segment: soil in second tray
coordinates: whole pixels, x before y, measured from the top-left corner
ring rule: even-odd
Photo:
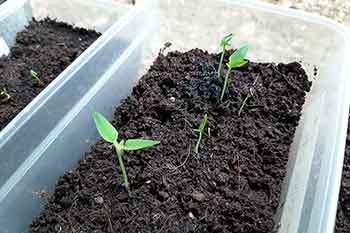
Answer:
[[[338,205],[337,217],[336,222],[336,228],[335,232],[338,233],[349,233],[350,231],[350,129],[348,126],[348,130],[347,134],[345,152],[344,157],[344,161],[342,177],[341,188],[339,196]],[[350,122],[350,115],[349,117],[349,124]]]
[[[4,128],[19,112],[23,109],[54,79],[86,49],[101,35],[97,32],[79,28],[75,28],[64,23],[54,21],[49,19],[41,21],[34,20],[27,26],[25,30],[17,34],[15,43],[8,56],[4,56],[0,58],[0,93],[4,87],[10,96],[9,100],[6,95],[0,95],[0,130]],[[31,70],[35,71],[38,75],[42,83],[35,80],[31,74]]]
[[[97,142],[79,163],[77,168],[67,172],[57,182],[55,190],[39,216],[34,219],[29,229],[30,233],[64,232],[125,233],[188,233],[192,232],[209,233],[249,233],[268,233],[275,232],[279,224],[273,221],[279,204],[282,182],[285,177],[289,151],[305,99],[306,93],[310,90],[311,84],[300,64],[296,63],[284,64],[266,64],[250,62],[245,66],[233,71],[230,78],[229,90],[223,102],[217,101],[224,80],[217,79],[215,69],[218,64],[219,56],[196,49],[185,53],[175,52],[159,56],[147,74],[142,77],[130,96],[115,111],[113,124],[119,131],[120,138],[150,138],[160,140],[161,144],[150,149],[128,153],[124,156],[131,184],[129,193],[124,189],[115,153],[111,145],[102,141]],[[197,139],[194,131],[205,113],[208,113],[208,122],[198,156],[192,152]],[[252,86],[253,97],[248,100],[242,114],[238,117],[238,110]]]

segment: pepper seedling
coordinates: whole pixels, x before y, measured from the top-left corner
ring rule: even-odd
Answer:
[[[206,113],[202,119],[201,118],[200,124],[198,129],[194,129],[196,130],[194,131],[198,133],[198,138],[194,151],[197,155],[198,153],[199,147],[202,139],[205,127],[206,126],[208,117]]]
[[[39,74],[33,70],[30,70],[30,74],[31,76],[38,84],[39,85],[41,86],[44,85],[43,81],[39,78]]]
[[[115,148],[120,167],[121,169],[125,187],[128,188],[129,186],[128,178],[125,166],[124,165],[123,158],[125,151],[131,151],[143,149],[151,147],[160,143],[159,141],[140,139],[132,139],[122,140],[118,142],[118,137],[119,133],[107,119],[101,114],[95,111],[94,110],[92,114],[97,129],[102,138],[106,141],[113,144]]]
[[[229,61],[226,65],[227,65],[228,69],[225,77],[224,84],[221,94],[220,100],[222,101],[228,85],[229,77],[230,74],[232,69],[240,67],[246,64],[247,62],[245,59],[247,53],[249,48],[249,44],[247,43],[241,47],[234,51],[232,55],[230,56]]]
[[[11,97],[7,91],[6,88],[2,88],[1,90],[0,88],[0,96],[5,97],[6,97],[6,100],[10,99]]]
[[[220,43],[220,47],[222,48],[222,52],[217,73],[217,77],[220,78],[221,74],[222,65],[224,57],[226,50],[227,47],[231,45],[231,41],[234,35],[235,34],[231,33],[223,37]]]

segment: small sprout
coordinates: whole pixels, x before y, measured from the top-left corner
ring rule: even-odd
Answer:
[[[243,102],[239,110],[238,115],[239,116],[240,116],[247,102],[250,97],[253,97],[254,91],[253,87],[254,87],[257,81],[258,77],[257,76],[253,83],[251,88],[249,88],[249,92]]]
[[[240,67],[246,64],[247,62],[245,59],[247,53],[249,48],[249,44],[246,43],[241,47],[233,52],[234,53],[230,56],[229,61],[227,64],[228,70],[225,77],[224,84],[221,94],[220,100],[222,101],[226,90],[227,89],[229,76],[231,72],[232,69]]]
[[[253,96],[253,88],[251,88],[250,87],[249,92],[243,102],[239,110],[238,115],[239,116],[240,116],[243,110],[243,109],[247,102],[249,98]]]
[[[129,186],[128,178],[126,170],[124,165],[123,158],[125,151],[130,151],[143,149],[151,147],[160,143],[159,141],[139,139],[127,139],[126,141],[122,140],[118,143],[118,137],[119,133],[107,119],[101,114],[93,110],[93,118],[95,122],[97,130],[103,139],[108,142],[113,144],[116,150],[117,156],[122,173],[125,187],[128,188]]]
[[[231,45],[231,41],[234,35],[232,34],[234,33],[231,33],[223,37],[220,43],[220,47],[222,48],[222,52],[217,73],[217,77],[220,78],[222,65],[225,53],[227,47]]]
[[[30,73],[32,77],[38,84],[38,85],[43,86],[44,85],[43,81],[39,78],[39,74],[33,70],[30,70]]]
[[[11,97],[7,91],[6,88],[2,88],[1,90],[0,88],[0,96],[7,98],[5,99],[8,100],[11,98]]]
[[[201,121],[198,129],[195,129],[195,132],[197,132],[199,136],[198,137],[197,143],[194,150],[195,153],[198,154],[199,147],[202,139],[205,127],[206,126],[208,117],[206,113]]]

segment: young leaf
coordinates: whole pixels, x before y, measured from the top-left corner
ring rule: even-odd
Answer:
[[[30,70],[30,73],[32,76],[37,78],[38,77],[38,73],[33,70]]]
[[[95,122],[96,126],[97,129],[102,138],[108,142],[113,143],[114,143],[117,141],[118,137],[118,133],[117,131],[109,122],[103,115],[95,111],[93,111],[93,118]]]
[[[227,64],[227,65],[230,69],[242,66],[246,64],[248,62],[244,60],[248,51],[249,47],[249,43],[248,45],[247,43],[238,49],[230,56],[229,61]]]
[[[151,147],[160,143],[160,141],[149,140],[139,139],[127,139],[124,145],[124,150],[129,151],[142,149]]]
[[[205,127],[207,123],[207,119],[208,117],[206,113],[200,123],[200,125],[198,129],[199,132],[202,133],[203,133]]]
[[[225,50],[225,48],[231,45],[231,41],[234,35],[232,34],[234,33],[231,33],[223,37],[220,43],[220,47]]]

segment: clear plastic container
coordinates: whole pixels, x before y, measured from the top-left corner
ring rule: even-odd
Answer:
[[[32,152],[55,126],[58,122],[74,105],[106,70],[112,65],[114,61],[127,47],[134,35],[130,33],[127,35],[118,33],[123,25],[114,23],[132,9],[129,6],[111,3],[100,3],[90,0],[47,0],[43,1],[33,0],[9,0],[0,6],[0,35],[9,47],[14,43],[16,33],[23,30],[33,16],[38,19],[49,17],[85,28],[94,29],[104,34],[97,40],[69,66],[49,85],[0,132],[0,187],[7,180],[18,167]],[[66,92],[68,87],[75,91]]]
[[[302,118],[297,130],[290,153],[290,159],[279,209],[276,215],[276,225],[281,233],[333,233],[341,175],[350,96],[346,89],[350,84],[350,67],[346,65],[350,55],[349,35],[342,26],[327,19],[301,12],[248,0],[219,0],[205,1],[195,0],[187,1],[179,0],[169,1],[157,0],[158,7],[152,8],[147,4],[138,6],[138,13],[125,19],[119,30],[124,35],[135,39],[118,59],[111,56],[109,60],[114,62],[108,70],[95,75],[88,88],[84,88],[80,97],[73,105],[68,105],[65,112],[59,111],[60,121],[52,128],[45,128],[46,122],[39,118],[40,112],[35,112],[31,117],[37,120],[32,122],[36,127],[40,121],[39,130],[46,131],[47,135],[38,146],[29,152],[26,158],[0,189],[0,233],[16,233],[25,231],[33,216],[37,215],[45,201],[35,196],[33,192],[44,190],[49,192],[53,190],[56,179],[66,171],[77,166],[77,162],[96,140],[98,136],[91,118],[91,109],[94,108],[110,117],[115,105],[129,94],[134,83],[147,69],[166,41],[172,42],[171,50],[186,50],[197,47],[216,52],[219,39],[227,32],[235,32],[235,45],[248,40],[252,46],[248,57],[253,60],[279,62],[302,61],[313,83],[312,91],[308,95],[303,110]],[[56,101],[49,101],[48,117],[56,114],[52,106],[65,108],[66,102],[56,99]],[[65,92],[74,95],[77,90],[67,85]],[[79,71],[84,76],[91,71],[87,68]],[[34,131],[22,130],[28,138]],[[314,77],[314,66],[318,67],[318,75]],[[104,62],[95,65],[99,71]],[[160,27],[152,29],[158,22]],[[154,3],[144,0],[145,3]]]

